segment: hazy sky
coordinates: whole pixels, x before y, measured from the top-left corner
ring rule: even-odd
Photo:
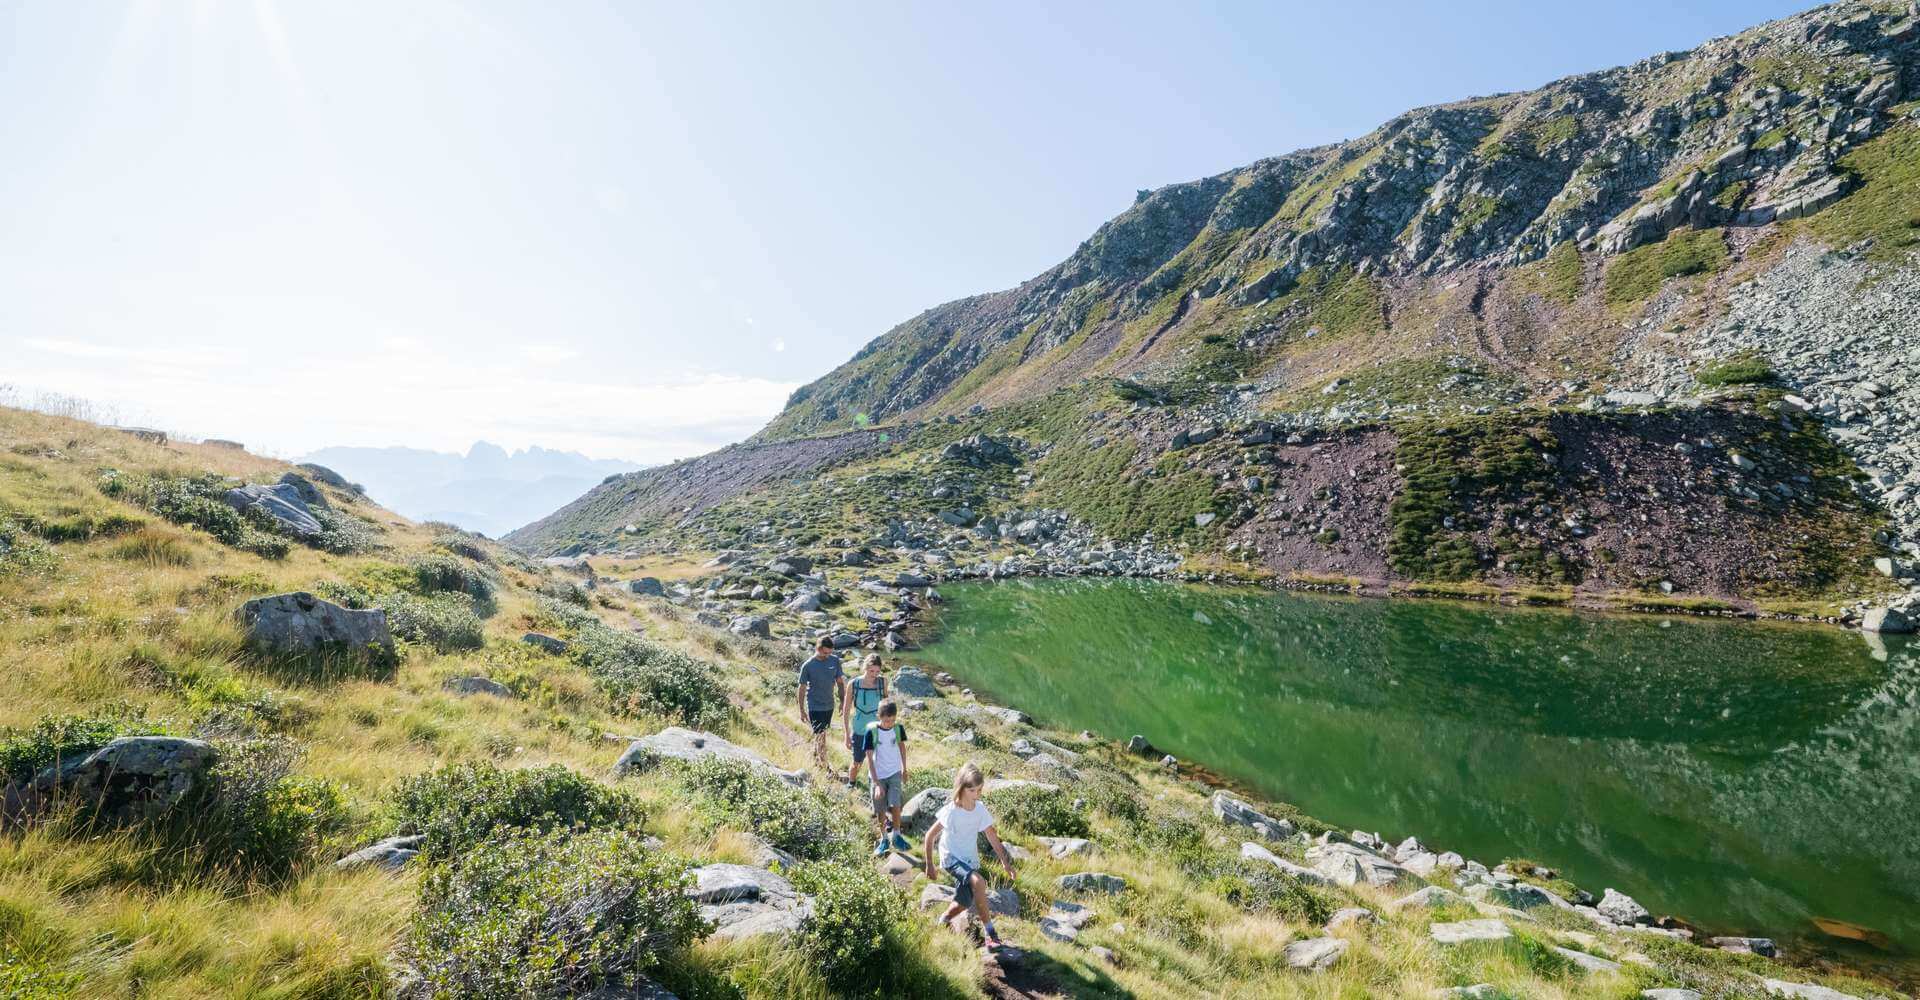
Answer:
[[[1361,134],[1407,107],[1532,86],[1722,35],[1803,6],[1764,0],[1634,1],[1576,7],[1528,0],[1440,3],[643,3],[288,0],[0,1],[0,384],[90,397],[137,421],[289,455],[325,445],[544,445],[650,462],[701,452],[756,430],[795,386],[823,374],[890,326],[940,301],[1012,285],[1058,261],[1143,188],[1209,175],[1272,154]]]

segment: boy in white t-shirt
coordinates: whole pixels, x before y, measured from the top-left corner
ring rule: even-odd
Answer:
[[[910,843],[899,833],[907,769],[905,756],[906,726],[897,723],[898,705],[890,698],[879,701],[875,721],[868,724],[858,738],[856,756],[864,756],[869,768],[873,812],[878,838],[874,852],[876,856],[884,856],[891,850],[910,851]]]
[[[997,834],[992,814],[981,799],[985,777],[976,764],[968,763],[957,772],[952,797],[939,811],[925,838],[925,873],[930,880],[936,878],[933,862],[935,844],[939,846],[942,862],[940,867],[955,878],[955,900],[941,919],[945,923],[972,905],[982,925],[985,948],[996,949],[1002,946],[991,918],[988,897],[989,887],[981,872],[976,838],[984,833],[1010,878],[1014,870],[1013,862]]]

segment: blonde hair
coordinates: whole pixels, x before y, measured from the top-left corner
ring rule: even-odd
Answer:
[[[961,791],[967,788],[977,788],[983,786],[985,780],[983,772],[976,763],[968,762],[961,767],[955,774],[953,793],[953,798],[957,800]]]

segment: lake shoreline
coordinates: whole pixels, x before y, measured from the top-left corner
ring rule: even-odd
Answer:
[[[1315,581],[1292,581],[1293,586],[1280,586],[1217,574],[1176,578],[1140,576],[1120,577],[1061,576],[1045,574],[1021,574],[1012,576],[964,581],[970,586],[1028,581],[1078,580],[1091,583],[1126,580],[1176,585],[1191,584],[1231,591],[1274,593],[1300,592],[1325,596],[1368,597],[1418,597],[1437,605],[1488,605],[1574,612],[1576,617],[1619,614],[1623,620],[1653,614],[1673,616],[1690,614],[1683,610],[1511,602],[1451,594],[1378,593],[1335,586]],[[1885,981],[1910,983],[1920,981],[1920,959],[1903,949],[1883,951],[1882,955],[1856,955],[1824,951],[1805,953],[1795,947],[1808,938],[1787,937],[1790,960],[1811,969],[1839,969]],[[1259,801],[1267,797],[1258,788],[1226,771],[1171,753],[1177,773],[1213,791],[1224,791]],[[1684,917],[1664,918],[1667,928],[1685,928],[1693,943],[1704,948],[1714,947],[1706,942],[1715,934],[1707,929],[1728,926],[1711,920],[1697,921]],[[945,613],[916,627],[912,638],[931,647],[954,625],[951,614]],[[1694,611],[1691,617],[1762,621],[1783,624],[1837,624],[1831,621],[1812,621],[1752,615],[1737,616]],[[980,701],[1006,701],[981,679],[960,674],[955,682],[981,684]],[[1148,734],[1108,732],[1103,735],[1123,747],[1128,736],[1138,735],[1152,741]],[[1045,704],[1029,704],[1024,708],[1037,708],[1057,722],[1059,713]],[[1059,735],[1067,730],[1035,724],[1036,731]],[[1151,748],[1135,754],[1151,760],[1163,751]],[[956,669],[935,657],[935,665],[944,670]],[[1509,842],[1508,853],[1518,855],[1521,850]],[[1303,816],[1316,815],[1295,804]],[[1093,726],[1085,731],[1100,734],[1101,727]],[[1557,866],[1555,858],[1538,859]],[[1782,959],[1782,969],[1791,967]]]

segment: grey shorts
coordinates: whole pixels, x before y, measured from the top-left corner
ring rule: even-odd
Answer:
[[[901,808],[903,801],[903,789],[902,776],[897,773],[888,777],[870,780],[873,808],[876,815],[880,815],[892,809]]]

